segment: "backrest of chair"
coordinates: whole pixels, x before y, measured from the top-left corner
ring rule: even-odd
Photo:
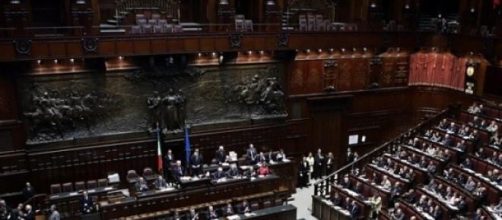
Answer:
[[[87,189],[92,189],[97,187],[97,181],[95,180],[88,180],[87,183]]]
[[[134,179],[138,178],[138,176],[135,170],[129,170],[127,173],[126,179],[131,180],[129,179]]]
[[[131,27],[131,33],[134,34],[140,34],[141,32],[141,27],[139,25],[135,25]]]
[[[105,178],[101,178],[103,179],[98,179],[98,187],[104,187],[108,186],[108,180]]]
[[[50,193],[53,194],[61,193],[61,184],[51,184],[50,187]]]
[[[74,191],[73,188],[73,184],[71,182],[67,182],[67,183],[62,184],[62,191],[65,192],[70,192]]]
[[[143,174],[144,177],[151,176],[153,175],[153,172],[151,168],[150,167],[146,167],[145,169],[144,167]]]
[[[83,181],[77,181],[79,182],[75,182],[75,190],[77,191],[84,190],[85,188],[85,182]]]

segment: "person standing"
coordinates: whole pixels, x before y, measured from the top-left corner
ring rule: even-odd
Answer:
[[[306,159],[307,159],[309,170],[310,179],[314,179],[314,172],[313,174],[314,167],[313,169],[314,165],[314,161],[315,159],[312,153],[313,152],[309,152],[309,153]]]
[[[60,214],[57,210],[56,207],[57,206],[53,204],[53,205],[50,206],[50,215],[48,219],[49,220],[60,220]]]
[[[322,154],[322,150],[319,148],[314,158],[314,173],[313,178],[316,179],[321,178],[325,169],[325,156]]]
[[[309,169],[310,171],[309,165],[307,159],[307,157],[303,157],[302,161],[300,162],[299,171],[299,177],[298,184],[300,188],[306,187],[308,186],[309,178]]]

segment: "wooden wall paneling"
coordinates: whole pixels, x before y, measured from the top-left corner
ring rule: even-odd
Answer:
[[[112,54],[114,55],[116,54],[127,55],[131,55],[135,54],[135,46],[136,48],[134,41],[130,41],[126,39],[115,40],[115,46],[114,50]]]
[[[215,40],[210,38],[201,38],[200,41],[200,51],[215,51]]]
[[[151,40],[136,40],[138,41],[133,41],[133,53],[136,54],[142,54],[140,55],[150,54],[152,53],[151,44]]]
[[[311,150],[315,152],[317,148],[321,148],[325,152],[333,152],[336,158],[344,158],[346,154],[346,144],[347,137],[343,118],[345,117],[347,108],[352,100],[352,96],[327,96],[325,97],[316,97],[307,99],[311,113],[311,125],[309,137],[310,137]],[[341,160],[335,160],[337,164],[337,167],[344,163],[345,158]]]
[[[124,50],[122,49],[126,49],[120,46],[127,46],[131,44],[126,42],[128,41],[112,40],[100,40],[99,43],[98,49],[97,49],[99,54],[105,56],[112,56],[117,54],[119,49]]]
[[[182,38],[176,37],[169,37],[171,38],[167,38],[167,45],[168,51],[169,53],[174,52],[183,51],[184,46],[184,42]]]
[[[49,44],[44,43],[37,41],[33,41],[32,45],[31,56],[32,57],[36,59],[45,58],[50,57]]]
[[[297,94],[301,94],[305,93],[304,89],[304,85],[305,83],[303,77],[305,69],[304,67],[306,63],[307,62],[301,61],[295,61],[290,65],[292,70],[288,71],[288,94],[292,95]]]
[[[324,70],[323,61],[321,60],[309,60],[307,61],[303,61],[301,62],[305,62],[303,74],[303,82],[304,92],[309,93],[321,92],[324,89],[322,88],[323,82],[323,77],[322,77]]]
[[[8,60],[13,58],[16,57],[16,52],[12,44],[13,44],[11,40],[11,42],[3,41],[5,42],[0,42],[0,51],[2,51],[2,53],[0,53],[0,60]]]
[[[194,52],[199,51],[200,47],[199,42],[200,44],[199,39],[193,38],[186,38],[182,40],[184,41],[183,44],[184,50],[188,52]]]
[[[167,50],[167,43],[165,39],[161,38],[159,39],[153,39],[151,43],[151,45],[152,53],[157,54],[162,54],[166,52]]]
[[[66,49],[67,57],[75,58],[76,57],[81,57],[83,54],[83,50],[81,45],[70,43],[66,43]]]
[[[51,42],[49,43],[48,43],[50,55],[52,57],[66,57],[67,53],[66,50],[66,46],[65,42]]]

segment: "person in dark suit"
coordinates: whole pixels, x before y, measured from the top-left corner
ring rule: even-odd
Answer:
[[[286,159],[286,155],[283,149],[279,149],[281,150],[276,154],[275,159],[275,161],[280,162],[284,161]]]
[[[243,214],[251,212],[251,210],[247,200],[243,200],[241,204],[240,204],[238,208],[239,212],[239,214]]]
[[[215,161],[219,164],[221,164],[227,162],[226,151],[225,153],[224,146],[220,145],[218,149],[217,151],[216,149],[215,156]]]
[[[226,176],[225,172],[224,172],[222,167],[218,167],[216,172],[213,173],[212,178],[215,181],[217,181],[226,177]]]
[[[434,218],[435,219],[442,219],[443,213],[442,215],[442,211],[438,205],[436,204],[433,209],[432,214],[432,215]]]
[[[82,198],[80,200],[81,212],[84,214],[92,213],[94,210],[94,204],[92,198],[88,196],[88,192],[84,190]]]
[[[162,188],[167,188],[168,186],[168,185],[165,179],[160,175],[159,175],[157,179],[154,181],[154,185],[157,190],[164,189]]]
[[[22,216],[21,219],[24,220],[34,220],[35,218],[35,214],[33,210],[32,211],[32,206],[28,204],[25,207],[25,211]]]
[[[315,154],[314,161],[314,170],[313,179],[317,179],[322,177],[325,166],[325,157],[322,153],[322,149],[318,149],[317,153]]]
[[[256,160],[256,162],[260,164],[264,164],[267,163],[267,158],[263,152],[260,152],[258,155],[258,156]]]
[[[146,180],[142,177],[139,177],[137,183],[136,181],[135,186],[136,192],[144,192],[149,190]]]
[[[345,175],[342,180],[340,184],[343,188],[350,189],[351,189],[352,185],[348,176],[349,175]]]
[[[358,205],[357,205],[355,201],[352,201],[350,206],[350,210],[349,210],[351,217],[351,219],[355,220],[359,218],[360,213],[360,209]]]
[[[326,167],[326,173],[324,174],[328,175],[330,174],[334,171],[335,167],[335,159],[332,152],[329,152],[327,157],[326,158],[326,163],[325,161]]]
[[[61,218],[60,214],[57,209],[56,206],[57,205],[52,204],[50,207],[49,213],[49,217],[48,220],[60,220]]]
[[[167,168],[171,167],[173,162],[175,162],[175,158],[174,157],[171,149],[168,149],[166,155],[164,157],[164,167]],[[164,169],[164,175],[168,176],[169,175],[168,171],[170,170],[168,169]]]
[[[249,169],[244,173],[244,177],[245,176],[248,178],[253,178],[257,177],[257,175],[256,171],[255,171],[253,166],[249,166]]]
[[[235,178],[240,176],[240,172],[237,166],[237,164],[233,163],[230,166],[230,167],[226,174],[229,178]]]
[[[473,170],[472,169],[472,165],[471,161],[467,158],[468,159],[465,159],[463,163],[462,162],[461,167],[469,169]]]
[[[362,184],[359,182],[357,182],[352,190],[353,191],[359,194],[361,194],[363,189],[362,188]]]
[[[404,220],[405,216],[401,209],[399,207],[391,216],[392,220]]]
[[[25,200],[27,200],[31,198],[35,195],[35,191],[31,184],[29,183],[31,182],[26,182],[26,184],[22,191],[23,196]]]
[[[184,169],[181,164],[181,161],[178,160],[174,166],[173,166],[171,171],[173,176],[178,183],[180,181],[180,177],[185,176],[185,172]]]
[[[342,205],[343,200],[339,194],[340,193],[336,192],[335,193],[331,198],[331,202],[332,202],[334,206],[338,206],[341,207]]]
[[[194,210],[196,209],[192,208],[191,208],[189,213],[188,214],[185,219],[190,220],[197,220],[201,219],[199,213]]]
[[[198,176],[202,174],[203,162],[203,158],[200,154],[198,149],[195,149],[194,154],[192,155],[190,163],[191,163],[191,171],[193,176]]]
[[[256,149],[255,149],[253,144],[250,144],[248,149],[246,151],[246,158],[249,163],[253,165],[257,163],[257,153]]]
[[[478,208],[473,216],[473,218],[471,219],[476,220],[480,220],[484,219],[482,213],[482,212],[480,208]]]
[[[234,215],[235,213],[234,209],[231,203],[227,203],[227,204],[222,210],[222,212],[223,216],[227,216]]]
[[[300,162],[299,171],[299,178],[298,183],[299,187],[307,187],[309,180],[309,175],[308,177],[309,169],[309,165],[306,157],[303,157],[302,161]]]

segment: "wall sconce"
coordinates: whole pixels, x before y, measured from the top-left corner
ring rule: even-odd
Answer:
[[[220,0],[219,3],[219,5],[228,5],[229,4],[228,0]]]
[[[275,6],[276,4],[274,0],[268,0],[266,4],[269,6]]]

